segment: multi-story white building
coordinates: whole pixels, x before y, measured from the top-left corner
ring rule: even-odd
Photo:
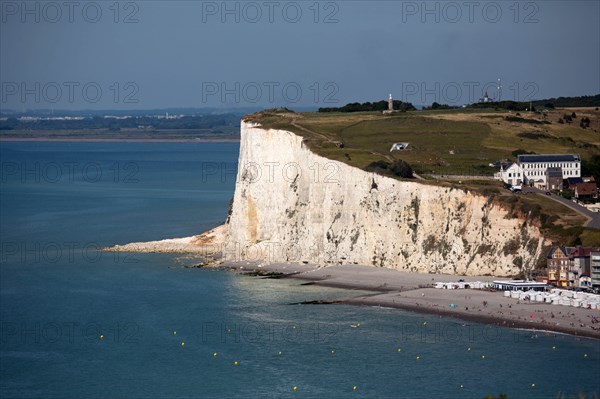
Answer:
[[[545,155],[518,155],[518,161],[519,165],[522,169],[524,178],[524,182],[536,182],[546,184],[546,170],[549,168],[562,168],[563,179],[574,177],[581,177],[581,159],[579,155],[575,154],[549,154]]]
[[[600,291],[600,251],[592,251],[590,255],[591,277],[591,285],[595,290]]]

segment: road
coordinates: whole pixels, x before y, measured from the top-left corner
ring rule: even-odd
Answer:
[[[486,175],[450,175],[430,174],[425,174],[428,176],[435,179],[442,180],[466,180],[464,181],[473,180],[494,180],[496,179],[492,176]]]
[[[533,193],[545,196],[555,201],[559,202],[568,207],[574,210],[582,215],[588,219],[584,226],[592,228],[600,229],[600,214],[593,212],[582,206],[576,203],[571,200],[568,200],[558,195],[552,194],[548,196],[545,191],[540,190],[535,188],[530,188],[528,187],[523,189],[523,193]]]

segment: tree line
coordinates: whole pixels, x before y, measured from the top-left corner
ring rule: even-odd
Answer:
[[[388,101],[383,100],[377,102],[353,103],[349,103],[341,107],[318,108],[318,112],[322,113],[327,112],[362,112],[383,111],[388,110]],[[407,102],[403,102],[399,100],[393,100],[393,109],[400,111],[412,111],[417,109],[411,103]]]

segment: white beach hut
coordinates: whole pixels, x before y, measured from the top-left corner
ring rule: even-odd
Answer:
[[[567,291],[562,294],[562,295],[567,298],[573,298],[575,293],[574,291]]]
[[[519,292],[519,300],[524,300],[528,298],[530,298],[529,293],[527,292]]]
[[[559,304],[563,306],[571,306],[571,302],[570,298],[561,296],[559,299]]]
[[[535,294],[534,300],[537,302],[543,302],[545,297],[546,296],[542,293],[539,292]]]

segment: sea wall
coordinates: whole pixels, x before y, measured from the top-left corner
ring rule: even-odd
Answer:
[[[544,241],[538,228],[522,219],[511,217],[505,209],[485,196],[463,190],[387,178],[316,155],[307,148],[302,137],[288,131],[268,129],[243,121],[241,125],[241,141],[238,173],[233,203],[228,220],[223,256],[224,260],[259,260],[265,262],[308,262],[320,265],[337,264],[362,264],[408,271],[470,275],[485,275],[508,276],[517,274],[524,268],[531,268],[541,254]]]

